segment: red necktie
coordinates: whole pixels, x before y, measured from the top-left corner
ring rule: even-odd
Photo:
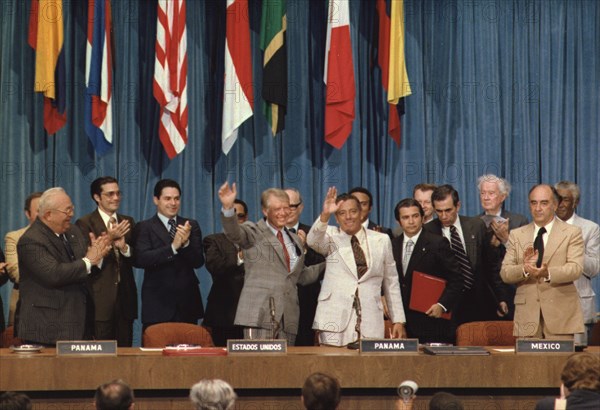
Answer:
[[[283,252],[287,268],[287,271],[290,272],[290,257],[284,241],[283,236],[281,231],[277,231],[277,238],[281,244],[283,248]]]

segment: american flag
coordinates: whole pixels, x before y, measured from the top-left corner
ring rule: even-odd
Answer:
[[[158,0],[158,7],[156,51],[153,91],[154,95],[161,107],[161,112],[159,124],[159,136],[162,144],[170,160],[183,151],[187,143],[188,121],[187,90],[187,43],[186,20],[186,7],[185,0]]]

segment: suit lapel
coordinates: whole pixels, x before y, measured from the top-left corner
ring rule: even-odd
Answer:
[[[476,250],[476,241],[477,239],[475,234],[473,231],[473,227],[469,220],[459,216],[465,244],[467,254],[471,263],[471,267],[476,266],[476,259],[477,255],[473,254],[473,250]]]
[[[70,260],[70,258],[63,242],[49,227],[40,221],[36,221],[40,226],[40,231],[47,239],[49,243],[51,243],[55,250],[55,254],[61,258],[59,259],[66,261]],[[70,237],[72,236],[68,230],[66,234],[68,240],[72,247],[75,240]]]
[[[102,234],[103,232],[107,232],[107,228],[97,208],[92,214],[90,218],[93,233],[97,236]]]
[[[156,214],[151,220],[152,224],[152,229],[156,236],[162,240],[166,244],[171,244],[173,241],[169,233],[164,225]]]
[[[274,252],[278,257],[280,261],[287,270],[286,261],[283,252],[283,248],[277,237],[273,233],[270,228],[264,220],[265,219],[261,219],[257,225],[262,232],[264,237],[268,242],[268,244],[272,247]]]
[[[565,227],[556,217],[553,228],[548,237],[547,243],[544,250],[543,261],[547,264],[564,240],[566,240],[566,236],[563,234]]]

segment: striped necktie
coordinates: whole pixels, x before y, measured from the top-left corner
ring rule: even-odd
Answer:
[[[474,281],[474,276],[470,262],[467,254],[463,246],[456,227],[454,225],[450,226],[451,240],[451,247],[459,264],[464,281],[464,290],[469,290],[473,287]]]

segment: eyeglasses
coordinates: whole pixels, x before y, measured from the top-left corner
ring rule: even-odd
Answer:
[[[121,197],[122,195],[121,191],[111,191],[109,192],[105,192],[101,193],[101,195],[109,198],[116,197]]]
[[[294,210],[296,210],[302,203],[302,201],[298,202],[300,203],[294,204],[290,204],[289,207]]]
[[[370,201],[368,200],[364,200],[366,201],[359,201],[359,204],[362,206],[360,207],[365,207],[370,205]]]
[[[67,216],[75,214],[74,213],[75,208],[74,206],[72,207],[67,208],[67,210],[53,209],[50,210],[52,211],[56,211],[61,213]]]

